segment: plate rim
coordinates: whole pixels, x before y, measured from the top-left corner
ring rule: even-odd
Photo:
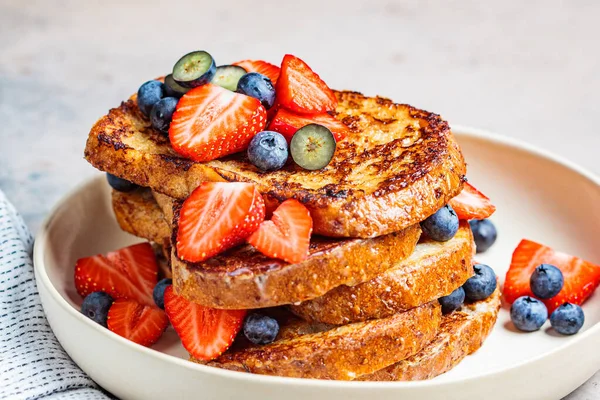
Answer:
[[[600,323],[595,324],[582,333],[578,334],[576,339],[558,346],[550,352],[525,359],[509,367],[446,381],[426,380],[419,381],[381,382],[325,380],[286,377],[252,374],[222,369],[194,363],[132,342],[102,327],[85,317],[65,299],[53,285],[46,271],[43,258],[50,227],[59,210],[78,193],[86,190],[90,187],[96,185],[104,178],[102,174],[83,181],[67,192],[58,200],[44,219],[35,238],[33,253],[34,270],[37,284],[42,284],[52,299],[76,319],[128,347],[133,351],[157,358],[166,363],[173,363],[178,366],[207,374],[213,374],[221,378],[236,379],[253,383],[276,384],[291,386],[300,385],[309,385],[317,388],[340,389],[381,389],[385,388],[404,389],[416,389],[422,387],[433,388],[461,384],[468,384],[476,380],[484,379],[511,372],[528,364],[536,363],[561,351],[591,336],[600,335]],[[530,153],[536,156],[547,159],[571,170],[582,176],[600,188],[600,177],[590,171],[559,155],[519,139],[505,136],[482,129],[460,125],[456,125],[451,129],[455,135],[476,138]]]

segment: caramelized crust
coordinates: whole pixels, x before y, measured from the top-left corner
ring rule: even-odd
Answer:
[[[462,155],[447,123],[437,115],[379,97],[370,98],[354,92],[335,92],[340,102],[334,116],[349,127],[350,133],[347,139],[339,143],[332,162],[321,171],[305,171],[290,161],[282,170],[262,174],[247,159],[243,153],[206,163],[197,163],[181,157],[172,150],[167,138],[151,128],[149,122],[138,110],[134,97],[111,110],[95,124],[89,135],[85,152],[86,159],[97,168],[111,173],[174,198],[184,199],[203,181],[245,181],[254,182],[269,204],[295,197],[309,208],[314,222],[314,233],[332,237],[375,237],[402,230],[425,219],[460,192],[466,169]]]

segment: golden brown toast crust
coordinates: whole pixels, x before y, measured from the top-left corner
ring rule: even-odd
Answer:
[[[293,312],[303,318],[312,321],[334,324],[343,324],[375,318],[382,318],[426,303],[447,295],[460,286],[473,274],[472,259],[475,248],[469,223],[463,221],[455,237],[447,242],[436,242],[426,237],[422,237],[414,252],[406,259],[369,281],[353,286],[340,286],[315,299],[291,306]]]
[[[281,171],[260,173],[247,159],[244,153],[202,164],[182,158],[173,151],[167,138],[151,128],[149,122],[138,110],[135,100],[128,100],[97,121],[89,135],[85,153],[86,159],[97,168],[178,199],[184,199],[203,181],[253,181],[269,203],[295,197],[308,207],[313,218],[315,234],[334,237],[374,237],[401,230],[425,219],[460,192],[466,171],[463,157],[447,123],[438,116],[407,105],[401,105],[380,97],[369,98],[354,92],[335,92],[340,102],[334,115],[352,130],[347,139],[339,143],[333,161],[321,171],[305,171],[290,161]]]
[[[456,311],[448,315],[443,316],[440,329],[434,340],[418,353],[393,365],[387,367],[372,374],[362,376],[357,380],[384,381],[394,381],[421,380],[430,379],[450,370],[454,367],[468,355],[479,349],[494,327],[501,304],[499,288],[494,294],[485,300],[465,305],[460,311]]]
[[[261,374],[305,378],[349,380],[371,373],[397,362],[416,353],[434,338],[438,330],[441,319],[440,305],[436,301],[411,310],[382,319],[336,327],[321,325],[314,325],[301,321],[285,322],[276,341],[268,345],[247,347],[249,342],[241,343],[207,365],[234,370]]]

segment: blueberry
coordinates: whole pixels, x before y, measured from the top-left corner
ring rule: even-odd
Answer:
[[[195,51],[185,55],[179,59],[173,68],[172,77],[179,85],[188,88],[192,88],[203,85],[210,82],[214,77],[216,70],[216,65],[214,60],[210,54],[205,51]]]
[[[129,192],[137,188],[137,185],[129,181],[120,178],[114,175],[107,173],[107,180],[110,186],[114,189],[121,192]]]
[[[466,298],[471,301],[477,301],[486,299],[496,290],[497,284],[496,276],[492,268],[483,264],[475,264],[473,267],[475,274],[464,283],[463,286]]]
[[[269,78],[261,74],[254,72],[250,72],[241,77],[238,82],[236,92],[258,99],[265,108],[268,109],[272,107],[275,101],[275,90],[271,81]]]
[[[165,96],[170,97],[180,98],[191,89],[186,88],[178,84],[173,78],[172,74],[168,74],[165,78],[164,82]]]
[[[155,104],[152,109],[150,116],[150,120],[153,127],[158,130],[164,133],[168,133],[168,131],[172,118],[174,112],[178,103],[178,99],[171,97],[165,97]]]
[[[275,319],[258,313],[253,313],[248,316],[244,322],[243,331],[246,338],[251,342],[255,344],[267,344],[274,341],[279,331],[279,324]]]
[[[439,298],[439,301],[441,305],[443,314],[447,314],[461,307],[465,299],[465,293],[464,288],[460,287],[455,290],[450,294],[446,296]]]
[[[144,115],[149,116],[153,106],[160,100],[165,96],[164,83],[154,80],[145,83],[139,88],[137,96],[137,100],[138,106]]]
[[[318,170],[324,168],[331,162],[337,146],[335,139],[331,131],[327,127],[317,124],[308,124],[295,132],[290,143],[290,153],[294,162],[304,169],[311,170]]]
[[[246,75],[247,71],[243,68],[239,66],[229,65],[226,65],[217,67],[216,72],[211,82],[211,83],[222,87],[231,91],[236,91],[238,83],[242,76]]]
[[[583,311],[581,307],[577,305],[569,303],[564,303],[553,312],[550,317],[550,322],[555,331],[564,335],[571,335],[575,334],[580,330],[584,323],[585,319]]]
[[[510,312],[511,319],[516,328],[522,331],[529,332],[539,330],[548,318],[548,312],[546,306],[540,300],[527,296],[522,296],[515,300],[511,307]]]
[[[446,205],[422,222],[421,226],[424,232],[432,239],[436,241],[443,242],[447,241],[453,238],[457,232],[459,227],[459,220],[457,215],[450,205]]]
[[[279,133],[271,131],[264,131],[258,133],[252,140],[250,143],[247,151],[248,157],[251,163],[263,171],[271,171],[281,169],[286,163],[288,156],[288,147],[286,139]]]
[[[86,316],[101,325],[107,328],[107,318],[108,312],[114,300],[109,294],[100,291],[98,292],[93,292],[86,296],[81,307],[81,312]]]
[[[495,242],[497,238],[497,231],[493,223],[487,219],[482,220],[473,220],[469,222],[471,227],[476,245],[476,253],[482,253],[488,250]]]
[[[165,290],[168,286],[172,285],[172,279],[168,279],[167,278],[163,279],[157,283],[153,290],[153,299],[155,303],[159,308],[164,310],[164,294]]]
[[[542,264],[537,266],[530,279],[530,287],[533,293],[537,298],[544,299],[548,299],[557,295],[562,289],[564,282],[562,272],[555,266],[548,264]]]

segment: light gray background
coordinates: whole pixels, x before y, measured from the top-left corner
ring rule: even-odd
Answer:
[[[306,60],[332,87],[357,90],[369,95],[379,94],[441,114],[452,124],[472,125],[516,137],[561,155],[600,174],[598,129],[600,97],[600,1],[396,1],[256,0],[170,1],[42,1],[0,0],[0,187],[16,205],[34,232],[52,205],[67,191],[97,172],[81,158],[88,131],[97,118],[134,92],[143,81],[167,73],[179,56],[193,49],[207,49],[221,65],[245,58],[263,59],[278,63],[284,53],[292,53]],[[572,400],[600,399],[599,374],[568,398]]]

